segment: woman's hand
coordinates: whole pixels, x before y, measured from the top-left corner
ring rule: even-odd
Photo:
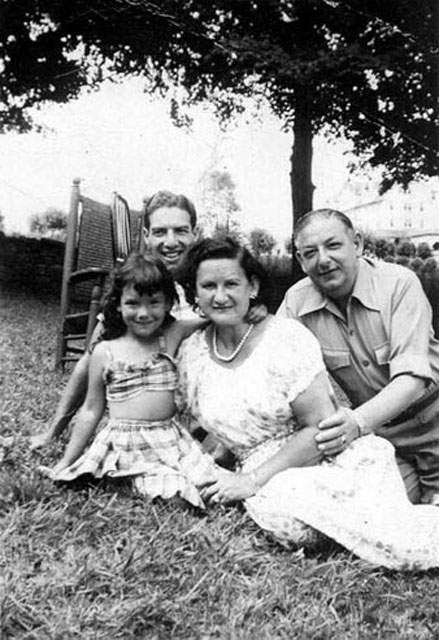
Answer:
[[[201,486],[201,495],[204,500],[211,503],[228,504],[245,499],[254,495],[258,488],[251,474],[229,472],[224,470],[220,472],[216,478],[204,482]]]

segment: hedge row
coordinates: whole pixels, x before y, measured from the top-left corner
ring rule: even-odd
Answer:
[[[0,283],[4,289],[8,289],[45,298],[59,298],[61,289],[64,249],[64,244],[55,240],[30,238],[26,237],[7,236],[0,232]]]

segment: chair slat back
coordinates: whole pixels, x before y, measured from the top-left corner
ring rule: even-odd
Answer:
[[[99,300],[108,287],[109,281],[108,275],[118,261],[123,261],[132,250],[144,250],[142,212],[131,211],[125,199],[115,193],[111,205],[101,203],[85,196],[80,193],[80,181],[77,177],[73,182],[70,209],[68,220],[60,309],[61,319],[58,335],[56,355],[56,366],[64,366],[65,362],[77,359],[86,347],[94,327],[99,306]]]
[[[122,262],[128,256],[132,249],[132,240],[130,220],[130,213],[127,201],[119,195],[115,193],[111,209],[113,242],[114,260],[115,263]]]
[[[132,249],[136,251],[143,252],[145,248],[144,245],[144,241],[143,228],[144,230],[143,212],[139,211],[130,210],[129,214],[130,216],[130,221],[132,244]]]
[[[104,268],[111,271],[114,265],[114,257],[113,240],[111,224],[111,207],[87,197],[81,195],[80,204],[80,217],[78,231],[77,256],[75,271],[92,267]],[[75,307],[80,310],[84,304],[90,300],[93,284],[89,282],[85,282],[76,285],[75,294]]]
[[[78,249],[76,268],[78,270],[91,267],[99,267],[112,269],[114,262],[113,239],[111,225],[111,207],[81,195],[81,211],[79,228]]]

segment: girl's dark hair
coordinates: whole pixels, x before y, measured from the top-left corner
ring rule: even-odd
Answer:
[[[115,268],[111,277],[111,287],[104,301],[104,323],[105,329],[103,335],[104,340],[114,339],[123,335],[127,331],[121,314],[118,310],[123,290],[126,286],[132,286],[139,295],[152,295],[158,292],[163,292],[167,301],[171,306],[178,299],[173,278],[171,274],[160,260],[153,256],[140,253],[131,253],[123,264]]]
[[[251,300],[251,304],[260,303],[264,304],[268,307],[269,299],[270,285],[268,275],[265,269],[261,264],[250,252],[246,247],[240,245],[237,241],[230,237],[222,239],[215,239],[205,238],[195,243],[188,252],[183,266],[181,283],[184,287],[187,299],[189,303],[195,306],[197,272],[200,264],[206,260],[215,259],[236,259],[250,282],[254,277],[259,283],[259,291],[256,300]]]

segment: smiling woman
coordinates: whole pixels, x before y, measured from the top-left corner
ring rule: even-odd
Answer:
[[[439,510],[435,507],[415,506],[409,503],[390,442],[373,435],[342,439],[343,451],[338,456],[324,457],[316,444],[319,423],[334,412],[335,399],[325,369],[319,344],[309,330],[295,320],[268,316],[251,331],[245,319],[254,294],[261,298],[266,287],[263,273],[248,251],[231,240],[221,242],[207,239],[198,243],[188,252],[187,293],[212,324],[190,336],[182,345],[179,354],[179,404],[182,411],[188,411],[204,429],[214,436],[235,455],[238,465],[234,472],[224,470],[202,484],[202,498],[211,502],[224,504],[243,500],[247,511],[257,524],[283,542],[309,546],[329,536],[366,561],[392,568],[407,569],[439,567],[439,550],[431,542],[439,537]]]
[[[211,319],[217,325],[228,326],[239,325],[247,313],[250,305],[250,300],[256,298],[259,288],[259,284],[255,277],[248,280],[245,272],[236,259],[212,259],[202,262],[199,267],[196,288],[198,296],[198,303],[201,311]]]

